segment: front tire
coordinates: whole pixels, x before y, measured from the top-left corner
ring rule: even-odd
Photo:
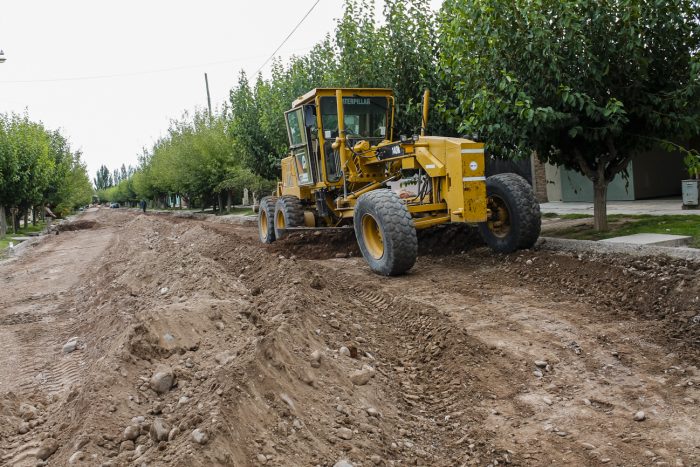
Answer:
[[[390,276],[403,274],[411,268],[415,263],[417,255],[417,236],[413,220],[406,206],[401,200],[397,194],[390,190],[381,189],[366,193],[360,196],[356,204],[353,217],[355,232],[359,247],[371,270],[379,275]]]
[[[531,248],[539,237],[541,226],[541,218],[539,204],[529,183],[521,176],[511,173],[492,175],[486,179],[487,205],[491,213],[487,222],[479,223],[479,231],[486,244],[494,251],[500,253],[508,253],[521,249]]]
[[[290,227],[298,227],[304,225],[304,213],[303,206],[299,198],[295,196],[284,196],[277,199],[274,211],[274,231],[276,239],[280,240],[286,236],[286,229]]]
[[[258,225],[259,237],[262,243],[269,244],[275,240],[274,219],[275,205],[277,201],[277,197],[271,196],[262,198],[260,201],[258,216]]]

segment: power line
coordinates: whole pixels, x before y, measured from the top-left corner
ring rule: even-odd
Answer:
[[[181,66],[149,70],[145,70],[130,72],[99,75],[93,75],[72,77],[39,79],[21,80],[14,80],[0,81],[0,83],[5,84],[38,83],[78,81],[96,80],[137,76],[189,69],[195,69],[210,66],[233,63],[249,60],[261,57],[261,54],[256,56],[244,57],[192,65],[185,65]],[[299,51],[310,50],[308,49],[300,49]]]
[[[307,12],[296,25],[292,30],[285,38],[281,44],[275,50],[256,71],[252,76],[256,76],[262,69],[276,54],[300,26],[315,8],[321,0],[316,0],[316,1]]]

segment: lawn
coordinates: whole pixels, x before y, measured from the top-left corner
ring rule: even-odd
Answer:
[[[242,215],[240,216],[247,215],[253,215],[255,214],[252,209],[253,208],[232,208],[232,209],[226,212],[225,213],[225,214],[236,215]]]
[[[0,251],[4,250],[8,247],[12,237],[19,237],[26,236],[31,233],[39,232],[43,230],[45,225],[43,222],[40,222],[35,226],[30,223],[26,229],[20,228],[16,234],[12,233],[11,230],[3,237],[0,237]],[[18,242],[13,242],[16,244]]]
[[[608,219],[610,230],[603,232],[593,230],[592,224],[578,225],[547,232],[547,236],[576,239],[597,240],[640,233],[658,233],[663,234],[686,235],[693,237],[690,246],[696,248],[700,248],[700,215],[668,215],[662,216],[640,215],[609,215]],[[557,216],[563,219],[572,219],[590,217],[582,215],[579,217]]]

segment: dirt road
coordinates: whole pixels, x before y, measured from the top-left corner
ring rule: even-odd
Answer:
[[[411,274],[393,279],[373,275],[358,255],[352,238],[339,234],[296,236],[272,246],[259,245],[254,228],[113,210],[87,212],[74,229],[43,240],[18,259],[0,264],[0,464],[97,465],[236,465],[332,466],[343,459],[355,466],[390,465],[698,465],[700,461],[700,374],[700,265],[679,260],[581,255],[536,251],[497,257],[478,245],[468,230],[431,232],[421,238],[421,255]]]

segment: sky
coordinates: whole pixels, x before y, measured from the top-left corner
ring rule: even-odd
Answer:
[[[32,120],[41,120],[49,129],[59,129],[70,141],[73,148],[82,150],[91,178],[103,163],[112,170],[123,164],[137,166],[139,153],[165,133],[171,120],[180,117],[184,111],[207,106],[204,72],[208,73],[212,105],[219,106],[225,101],[241,70],[254,74],[317,0],[188,0],[100,0],[4,0],[0,5],[0,49],[5,52],[6,62],[0,65],[0,112],[27,113]],[[283,58],[305,53],[335,27],[335,19],[342,15],[342,0],[320,0],[311,13],[276,55]],[[443,0],[430,0],[434,9],[438,9]],[[269,64],[262,69],[264,77],[269,71]],[[382,0],[376,0],[379,13]]]

